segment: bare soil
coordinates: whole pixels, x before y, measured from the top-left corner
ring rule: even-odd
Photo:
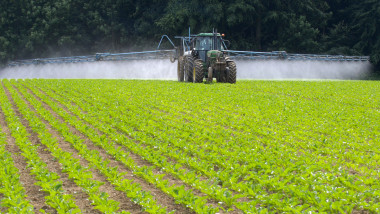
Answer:
[[[203,197],[207,196],[206,194],[192,187],[181,180],[169,174],[165,174],[164,178],[168,181],[170,185],[183,186],[185,187],[185,190],[192,191],[196,196]],[[146,160],[142,159],[142,157],[128,150],[122,146],[115,145],[115,147],[127,153],[129,153],[129,157],[133,159],[135,163],[139,166],[146,166],[150,167],[155,166]],[[120,169],[124,169],[124,171],[131,171],[126,168],[123,164],[119,162],[113,157],[107,154],[102,148],[95,146],[93,148],[99,151],[103,158],[111,161],[110,163],[112,167],[116,166]],[[52,99],[63,109],[72,116],[77,116],[57,100],[51,97],[50,98]],[[208,206],[219,207],[218,201],[209,199],[207,204]],[[90,142],[90,140],[80,132],[74,128],[73,132],[74,131],[77,135],[82,137],[86,142]],[[100,135],[106,135],[94,127],[90,124],[84,121],[82,122],[89,126]],[[156,168],[152,171],[156,174],[163,174],[163,172],[159,169]],[[146,182],[142,179],[132,175],[131,174],[132,178],[139,179],[139,183]],[[168,160],[174,164],[177,162],[168,157]],[[124,135],[130,138],[132,138],[125,133],[120,133]],[[162,192],[156,189],[152,194],[159,194],[155,192],[157,191]],[[48,96],[44,91],[40,90],[40,92]],[[51,108],[51,113],[57,115]],[[82,108],[82,113],[85,114],[87,113]],[[202,180],[208,180],[205,177],[201,177]],[[76,105],[75,103],[71,102],[71,105]],[[186,213],[192,212],[188,209]],[[179,211],[177,206],[175,210]],[[185,168],[186,171],[191,169]],[[153,191],[148,189],[145,191]],[[34,92],[28,91],[32,94]],[[150,186],[152,184],[146,183]],[[227,206],[223,208],[228,209]],[[169,197],[165,195],[166,197],[162,199]],[[146,145],[141,145],[144,147]],[[234,213],[233,211],[229,213]]]
[[[135,204],[127,198],[125,197],[125,193],[115,190],[114,188],[101,173],[94,169],[89,167],[89,166],[89,163],[83,158],[79,154],[71,145],[70,143],[65,141],[58,131],[53,128],[48,122],[41,118],[40,119],[44,122],[46,127],[51,134],[58,140],[59,146],[62,150],[71,153],[72,157],[78,159],[80,163],[83,167],[88,167],[92,173],[93,179],[105,183],[100,187],[100,191],[108,194],[109,198],[120,203],[120,210],[124,210],[128,212],[135,213],[144,213],[139,205]],[[64,182],[64,187],[68,188],[68,192],[74,195],[77,200],[76,203],[83,212],[88,213],[101,213],[97,210],[93,209],[93,206],[88,199],[88,195],[82,191],[80,187],[76,186],[76,185],[73,181],[69,181],[74,185],[65,184]],[[26,99],[22,97],[27,104],[28,104],[29,108],[36,112],[30,103]]]
[[[72,126],[68,124],[67,125],[72,133],[78,136],[83,140],[86,145],[88,149],[98,151],[100,156],[104,159],[110,161],[109,166],[112,167],[117,167],[120,173],[127,173],[124,176],[125,179],[133,180],[134,182],[139,184],[144,191],[149,192],[153,195],[156,201],[161,205],[167,208],[168,212],[174,210],[178,213],[194,213],[191,209],[184,206],[176,203],[174,199],[141,178],[134,175],[132,171],[116,160],[112,156],[107,154],[105,150],[93,144],[90,139]],[[115,197],[111,197],[111,199],[118,199],[120,202],[121,202],[120,206],[121,210],[125,210],[134,213],[140,213],[142,208],[130,201],[123,192],[115,190],[113,186],[96,170],[92,169],[93,172],[99,176],[100,181],[104,182],[110,186],[108,187],[102,186],[102,191],[110,191],[112,190],[119,193],[113,194],[108,194],[111,196],[117,196]],[[45,103],[31,91],[27,90],[30,94],[34,95],[37,100],[41,101],[44,108],[51,112],[52,115],[57,118],[60,122],[65,123],[64,119],[51,109],[51,107]],[[51,133],[54,133],[54,136],[59,137],[59,133],[55,131],[56,130],[51,131],[51,127],[45,120],[45,124],[47,124]],[[70,150],[76,150],[67,145],[64,150],[66,151]],[[129,210],[134,207],[138,209]],[[86,164],[81,162],[82,166]],[[123,203],[120,201],[120,200],[124,199]],[[67,109],[63,108],[64,109],[67,111]],[[138,160],[142,161],[141,159]]]
[[[100,156],[105,160],[109,160],[109,167],[116,167],[120,173],[125,173],[123,178],[131,180],[135,183],[139,184],[143,190],[152,194],[157,202],[169,211],[175,211],[175,213],[194,213],[194,211],[182,204],[178,204],[172,197],[150,183],[135,175],[134,172],[112,156],[99,146],[95,145],[89,138],[67,122],[52,109],[48,104],[44,102],[27,87],[28,93],[34,96],[35,99],[42,103],[43,107],[47,110],[57,119],[68,127],[71,133],[80,137],[88,149],[98,151]],[[63,189],[66,194],[70,194],[74,196],[76,205],[81,209],[83,213],[100,213],[91,203],[88,196],[73,180],[68,177],[68,174],[62,171],[60,163],[52,155],[46,146],[41,143],[38,134],[33,131],[28,122],[18,110],[9,91],[3,84],[1,89],[5,91],[17,116],[30,134],[29,139],[31,143],[38,146],[38,153],[43,161],[47,164],[47,168],[52,172],[57,173],[60,177],[59,181],[63,182]],[[15,141],[12,137],[1,109],[0,110],[0,123],[7,138],[7,144],[6,149],[11,153],[16,166],[19,170],[21,180],[28,196],[27,198],[35,208],[35,212],[39,214],[39,210],[43,210],[49,213],[56,213],[56,210],[46,205],[44,197],[48,194],[40,190],[40,186],[33,184],[37,182],[30,172],[20,150],[17,146]],[[64,139],[60,133],[56,130],[46,121],[39,116],[41,120],[45,125],[47,130],[58,142],[59,148],[72,154],[72,157],[78,159],[81,165],[93,173],[93,179],[105,183],[101,186],[100,191],[107,193],[111,199],[119,202],[120,211],[123,210],[133,213],[144,213],[141,206],[137,205],[128,198],[124,192],[116,190],[103,174],[85,160],[71,144]],[[186,190],[191,191],[197,196],[202,197],[207,195],[186,184],[181,180],[172,175],[166,173],[164,177],[171,185],[184,186]],[[146,166],[155,166],[140,156],[119,145],[114,145],[129,155],[139,167]],[[22,94],[14,84],[13,86],[32,112],[38,113]],[[97,129],[92,125],[82,120],[83,123],[87,125],[99,135],[105,135],[101,131]],[[208,199],[208,205],[215,207],[222,207],[216,200]],[[64,111],[74,116],[74,114],[62,104],[52,98]],[[152,171],[156,174],[160,174],[165,173],[157,167]],[[240,213],[238,209],[230,213]],[[169,159],[169,161],[174,163],[177,161]],[[70,105],[77,105],[71,101]],[[81,109],[85,115],[87,113]],[[185,170],[191,170],[186,167]],[[206,180],[206,177],[200,178]],[[7,210],[0,210],[2,212]]]
[[[48,194],[40,190],[40,187],[34,184],[37,182],[34,175],[31,175],[30,168],[27,168],[27,163],[25,159],[22,155],[22,152],[16,144],[15,139],[11,136],[11,132],[8,127],[3,112],[0,112],[0,121],[2,128],[3,126],[3,131],[6,135],[7,143],[6,148],[8,152],[10,152],[16,168],[18,168],[20,177],[20,181],[23,185],[27,196],[26,199],[30,201],[31,205],[34,207],[35,213],[42,209],[50,213],[54,213],[56,211],[45,204],[45,200],[44,198]],[[9,99],[9,93],[10,92],[6,91],[6,92]],[[0,90],[4,90],[1,87]],[[3,85],[0,86],[4,87]]]
[[[192,191],[196,196],[203,197],[207,196],[206,194],[196,189],[170,174],[165,174],[164,179],[168,180],[171,185],[184,186],[186,190]],[[142,159],[142,157],[128,150],[122,146],[117,146],[121,150],[130,154],[129,157],[133,159],[135,163],[139,166],[155,166],[146,160]],[[223,208],[227,210],[229,208],[218,203],[218,201],[211,199],[207,199],[207,206],[218,207],[223,206]],[[57,100],[49,96],[53,100],[63,109],[72,116],[77,116]],[[141,143],[134,139],[126,133],[119,130],[114,130],[124,135],[133,140],[145,149],[146,145]],[[106,134],[98,130],[90,124],[84,121],[81,121],[93,129],[100,135]],[[70,102],[71,105],[74,105],[81,109],[83,115],[88,113],[82,109],[74,102]],[[173,164],[178,163],[170,157],[166,156],[168,162],[170,162]],[[162,174],[163,172],[157,168],[152,171],[156,174]],[[240,213],[237,208],[233,205],[234,211],[228,213]],[[204,176],[200,176],[199,179],[205,181],[209,179]],[[186,166],[183,166],[182,169],[187,171],[192,170]],[[113,157],[109,156],[108,155],[107,159],[115,161]],[[242,198],[238,201],[244,201],[249,200],[245,198]],[[40,90],[39,91],[47,96],[48,96],[44,91]],[[231,191],[235,194],[239,194],[235,191]],[[85,102],[92,104],[86,101]]]

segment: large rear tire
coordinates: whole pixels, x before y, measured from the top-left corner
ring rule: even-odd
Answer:
[[[227,75],[227,82],[232,84],[236,83],[236,81],[237,71],[235,62],[231,61],[230,61],[228,62],[227,63],[228,68],[229,66],[229,71]]]
[[[177,70],[177,74],[178,80],[179,82],[183,82],[184,80],[184,61],[182,57],[181,56],[178,60]]]
[[[203,71],[203,61],[199,59],[198,59],[194,61],[193,78],[193,82],[196,83],[202,83],[203,81],[203,79],[205,75]]]
[[[193,74],[194,62],[194,58],[191,56],[185,56],[183,61],[184,63],[184,77],[186,82],[193,82]]]

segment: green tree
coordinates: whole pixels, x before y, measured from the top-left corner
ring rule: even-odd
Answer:
[[[318,28],[315,28],[307,21],[305,16],[301,16],[297,17],[294,13],[289,16],[289,22],[279,35],[279,37],[273,43],[274,47],[279,47],[280,50],[285,50],[289,52],[298,53],[318,53],[320,50],[319,43],[317,39],[319,32]]]
[[[25,40],[24,37],[28,28],[28,20],[26,16],[28,10],[24,7],[30,3],[24,0],[20,0],[18,1],[1,1],[0,4],[0,63],[4,63],[10,59],[13,59],[19,56],[18,52],[22,52]]]
[[[371,55],[371,60],[379,69],[380,65],[380,1],[376,0],[365,0],[358,4],[353,4],[351,9],[353,12],[353,20],[352,25],[354,34],[359,36],[355,43],[354,48],[360,51],[361,53]]]
[[[188,1],[182,0],[146,0],[142,1],[124,0],[92,0],[88,1],[82,0],[11,0],[0,2],[0,63],[15,59],[44,57],[51,56],[65,56],[81,54],[92,54],[96,52],[113,52],[154,49],[162,33],[172,37],[176,35],[187,35],[189,25],[193,33],[204,32],[210,32],[214,29],[226,34],[226,38],[231,41],[231,49],[264,51],[279,50],[300,53],[323,53],[357,55],[371,55],[371,61],[380,66],[380,38],[379,34],[380,4],[379,0],[364,0],[359,3],[353,0],[296,0],[292,1],[274,0],[270,1],[260,0],[209,0],[205,1],[197,0]]]
[[[214,28],[221,30],[223,30],[223,25],[219,24],[223,21],[224,15],[224,10],[223,10],[225,3],[222,1],[211,0],[209,1],[203,1],[197,0],[191,1],[179,0],[181,1],[171,0],[166,7],[164,15],[156,21],[156,24],[162,32],[171,35],[187,35],[188,31],[188,27],[190,26],[193,32],[210,32]]]

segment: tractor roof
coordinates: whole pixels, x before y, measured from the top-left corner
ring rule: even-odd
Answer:
[[[195,36],[206,36],[204,37],[208,36],[207,37],[213,36],[213,33],[200,33]],[[221,34],[219,33],[217,33],[217,36],[221,36]]]

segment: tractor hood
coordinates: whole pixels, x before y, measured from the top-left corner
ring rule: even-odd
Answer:
[[[219,58],[223,56],[223,55],[222,51],[216,50],[209,50],[207,53],[207,57],[210,58]]]

